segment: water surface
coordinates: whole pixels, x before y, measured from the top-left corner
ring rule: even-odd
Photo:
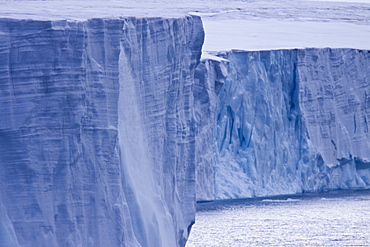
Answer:
[[[196,222],[192,229],[187,247],[238,246],[363,246],[370,246],[370,190],[365,191],[336,191],[324,193],[273,197],[244,200],[203,203],[198,204],[197,209]]]

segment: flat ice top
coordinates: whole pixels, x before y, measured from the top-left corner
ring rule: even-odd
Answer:
[[[323,48],[327,47],[336,48],[354,48],[370,50],[370,0],[347,0],[349,1],[342,0],[335,2],[331,0],[323,1],[312,1],[308,0],[288,1],[279,0],[277,1],[262,1],[238,3],[238,7],[234,6],[235,2],[231,2],[228,9],[226,8],[217,13],[200,13],[199,15],[203,17],[204,27],[206,31],[206,39],[202,50],[209,51],[215,51],[235,49],[254,50],[263,50],[293,48],[305,48],[310,47]]]
[[[130,16],[136,16],[140,17],[149,16],[178,17],[189,13],[201,16],[203,20],[206,34],[206,38],[203,51],[214,51],[235,49],[256,50],[315,47],[348,48],[370,49],[370,0],[326,0],[322,1],[306,0],[247,0],[243,1],[237,0],[144,0],[85,0],[79,1],[65,0],[28,1],[24,0],[14,1],[0,0],[0,17],[23,19],[52,20],[64,19],[71,20],[84,20],[92,18],[116,18]]]
[[[310,47],[323,48],[327,47],[334,48],[353,48],[370,50],[370,26],[347,23],[336,21],[327,22],[297,21],[263,20],[231,20],[217,21],[205,19],[204,24],[206,32],[206,39],[203,48],[206,51],[217,51],[234,49],[255,50],[264,50],[294,48],[305,48]]]

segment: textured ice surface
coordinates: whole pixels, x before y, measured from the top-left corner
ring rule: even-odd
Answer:
[[[194,85],[192,79],[202,40],[199,18],[177,18],[191,12],[202,17],[208,35],[203,50],[237,49],[269,49],[299,47],[347,47],[369,49],[369,21],[370,5],[366,3],[344,3],[320,1],[260,0],[255,1],[219,0],[179,1],[172,0],[40,1],[0,1],[0,121],[0,246],[140,246],[182,246],[194,219],[195,177],[194,170],[196,166],[197,200],[299,192],[303,190],[322,190],[327,188],[368,187],[369,159],[366,155],[367,137],[359,134],[368,127],[363,105],[367,102],[360,85],[354,85],[352,91],[347,90],[351,78],[368,81],[362,70],[368,63],[367,54],[357,55],[351,50],[313,50],[317,60],[306,51],[238,52],[225,55],[226,59],[214,58],[206,60],[199,67]],[[318,75],[339,79],[343,91],[325,88],[321,94]],[[306,98],[296,89],[298,79],[305,88]],[[326,97],[327,90],[338,97],[338,101]],[[159,16],[168,18],[126,18],[126,16],[146,17]],[[345,111],[347,101],[354,105]],[[326,105],[322,110],[317,101]],[[314,125],[306,127],[309,120]],[[219,116],[218,122],[211,116]]]
[[[0,19],[0,221],[0,246],[184,246],[195,215],[195,151],[193,108],[193,92],[194,70],[199,60],[203,36],[200,17],[188,17],[179,18],[146,18],[92,19],[85,21],[45,21]]]
[[[223,75],[207,77],[209,85],[219,85],[220,78],[224,81],[222,88],[214,91],[209,98],[218,102],[207,103],[215,110],[214,151],[216,155],[213,169],[207,168],[210,175],[208,184],[215,184],[211,189],[205,186],[202,173],[205,168],[198,169],[198,200],[227,199],[282,194],[290,194],[305,191],[321,191],[331,189],[370,188],[370,163],[369,153],[370,137],[368,131],[369,105],[370,52],[365,50],[343,49],[301,49],[266,51],[245,51],[237,50],[217,54],[228,61],[228,73],[225,79]],[[220,59],[203,59],[202,66],[206,67],[210,73],[220,68]],[[214,190],[214,196],[207,197]]]
[[[216,162],[215,151],[214,127],[215,129],[214,116],[216,111],[217,97],[216,92],[220,90],[224,83],[227,73],[228,65],[229,61],[218,57],[206,55],[209,59],[204,59],[203,62],[198,65],[195,76],[194,94],[195,106],[196,136],[196,170],[197,192],[197,200],[208,200],[214,196],[215,182],[215,170],[214,172]]]

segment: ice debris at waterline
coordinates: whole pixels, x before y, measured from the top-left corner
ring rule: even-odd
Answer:
[[[370,136],[369,132],[370,104],[370,51],[351,49],[301,49],[264,51],[250,51],[234,50],[229,52],[215,53],[216,57],[209,56],[202,61],[196,72],[196,97],[199,106],[194,110],[197,112],[203,109],[204,113],[199,113],[198,127],[200,134],[197,138],[197,165],[197,200],[204,200],[241,198],[272,195],[300,193],[307,191],[322,191],[334,189],[370,189]],[[203,120],[201,116],[214,116],[214,119]],[[202,150],[205,145],[212,150]],[[211,131],[207,126],[214,126]]]
[[[95,19],[84,21],[45,21],[0,19],[0,239],[0,247],[24,246],[184,246],[195,217],[195,134],[193,112],[193,89],[195,68],[199,62],[204,35],[200,17],[189,16],[181,18],[141,18]]]

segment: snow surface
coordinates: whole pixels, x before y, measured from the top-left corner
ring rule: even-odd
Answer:
[[[370,42],[368,42],[370,35],[370,25],[361,25],[350,23],[342,23],[338,21],[322,22],[299,21],[273,20],[244,20],[232,19],[220,20],[204,19],[204,27],[206,31],[206,39],[202,50],[209,51],[217,51],[234,49],[255,50],[265,50],[291,48],[301,48],[310,47],[323,48],[327,47],[336,48],[349,48],[370,49]]]
[[[370,37],[370,1],[356,2],[299,1],[261,1],[241,2],[231,1],[228,6],[218,11],[203,13],[199,13],[203,21],[206,34],[205,43],[202,50],[209,51],[217,51],[234,49],[255,50],[263,50],[312,47],[321,48],[329,47],[334,48],[349,48],[370,49],[370,44],[368,41]]]

